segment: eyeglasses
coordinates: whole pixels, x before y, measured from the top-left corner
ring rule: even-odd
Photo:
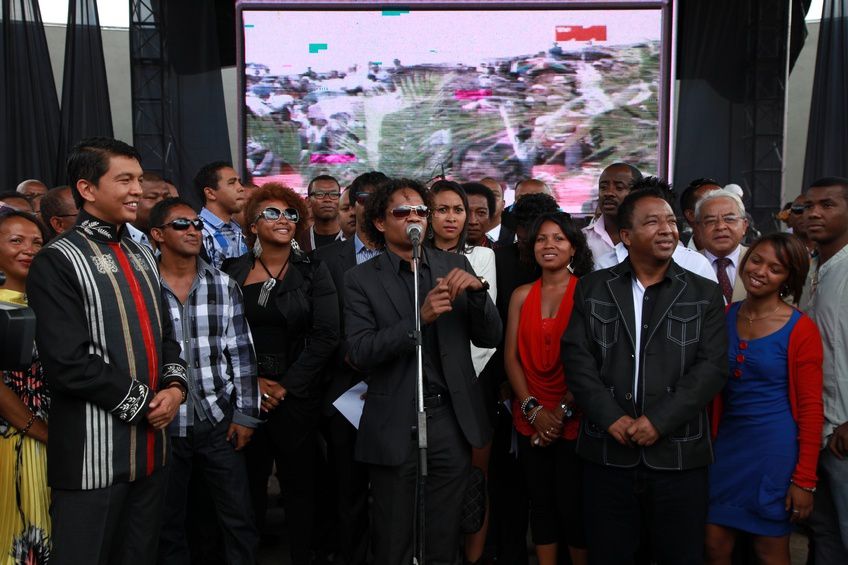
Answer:
[[[429,210],[427,206],[422,204],[414,206],[408,205],[402,205],[391,210],[391,213],[394,217],[399,219],[406,218],[413,212],[420,218],[428,218]]]
[[[275,207],[267,207],[257,215],[256,220],[263,219],[274,222],[278,221],[281,217],[285,217],[289,221],[295,223],[299,222],[299,213],[297,209],[293,208],[286,208],[282,210]]]
[[[789,209],[793,215],[802,215],[805,211],[807,206],[801,205],[798,206],[793,206]]]
[[[366,192],[357,192],[355,195],[356,202],[357,202],[362,205],[364,205],[371,194],[372,193]]]
[[[204,224],[200,218],[196,218],[192,220],[185,218],[178,218],[156,227],[162,229],[169,227],[177,231],[186,231],[190,226],[194,227],[196,231],[202,231]]]
[[[336,191],[332,192],[319,191],[315,191],[308,196],[319,200],[326,199],[338,199],[340,196],[340,192]]]
[[[722,222],[728,226],[733,227],[737,225],[742,219],[741,217],[734,215],[727,215],[720,217],[708,217],[700,221],[704,227],[711,229],[717,227],[720,222]]]

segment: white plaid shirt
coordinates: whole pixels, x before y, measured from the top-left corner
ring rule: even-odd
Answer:
[[[163,301],[173,322],[175,338],[181,345],[182,356],[187,365],[189,389],[186,402],[180,406],[179,413],[168,428],[172,436],[185,437],[187,428],[193,425],[194,418],[209,419],[218,424],[230,413],[234,423],[255,428],[259,423],[260,406],[256,358],[251,335],[245,316],[241,290],[232,278],[197,257],[197,275],[190,290],[185,305],[181,303],[164,279],[161,280]]]

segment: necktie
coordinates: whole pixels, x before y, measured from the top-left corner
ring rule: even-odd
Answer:
[[[733,292],[733,287],[727,273],[727,267],[731,264],[731,260],[726,257],[722,257],[715,260],[716,269],[718,282],[727,304],[731,304]]]

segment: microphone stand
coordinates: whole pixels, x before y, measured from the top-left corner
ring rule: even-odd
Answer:
[[[423,343],[421,328],[421,320],[419,294],[419,272],[421,248],[420,237],[417,241],[413,241],[413,259],[412,263],[414,298],[414,329],[413,334],[415,342],[417,378],[416,387],[417,421],[417,435],[419,455],[416,490],[416,512],[415,529],[413,533],[414,547],[413,564],[418,565],[425,565],[425,524],[426,502],[427,454],[428,449],[427,432],[427,421],[424,403]]]

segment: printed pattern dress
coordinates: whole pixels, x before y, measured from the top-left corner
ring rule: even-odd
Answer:
[[[47,484],[46,445],[30,437],[23,437],[17,429],[0,417],[0,553],[0,565],[41,565],[48,562],[51,548],[49,511],[50,493]],[[3,383],[39,418],[46,421],[49,408],[49,397],[45,379],[40,362],[35,357],[30,368],[25,371],[2,371]],[[21,293],[0,289],[0,300],[25,305],[26,301]]]

